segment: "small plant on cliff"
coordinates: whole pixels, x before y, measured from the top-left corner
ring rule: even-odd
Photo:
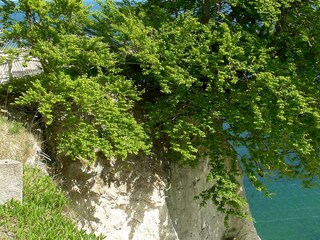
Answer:
[[[22,203],[12,201],[0,206],[0,239],[18,239],[22,240],[37,239],[45,239],[49,240],[64,239],[70,239],[95,240],[102,239],[102,237],[97,237],[91,234],[87,234],[83,231],[77,229],[75,222],[72,221],[67,209],[68,199],[64,193],[60,190],[50,177],[43,174],[40,170],[32,168],[24,168],[24,197]]]
[[[115,156],[125,157],[128,153],[149,152],[159,143],[167,154],[166,158],[177,159],[186,164],[195,165],[203,158],[208,158],[210,171],[208,179],[213,185],[201,194],[203,201],[213,200],[222,212],[241,215],[242,198],[237,194],[239,187],[240,164],[258,190],[265,190],[258,177],[276,173],[280,176],[299,178],[309,187],[320,176],[319,157],[320,153],[319,64],[320,58],[319,1],[282,0],[260,1],[212,1],[208,0],[176,1],[151,0],[138,2],[127,1],[117,4],[112,1],[101,1],[101,10],[92,12],[78,0],[53,0],[15,1],[5,0],[1,8],[4,39],[13,39],[22,47],[29,49],[30,55],[40,59],[44,71],[41,75],[26,79],[29,85],[15,103],[39,112],[47,132],[51,133],[51,141],[57,142],[59,155],[84,160],[93,163],[97,152],[103,153],[106,157]],[[245,146],[250,155],[238,158],[234,146]],[[24,19],[13,19],[14,13],[24,14]]]

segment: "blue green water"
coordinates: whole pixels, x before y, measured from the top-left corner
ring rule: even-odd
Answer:
[[[276,180],[264,180],[265,185],[269,188],[269,192],[276,193],[272,198],[268,198],[254,188],[246,177],[244,179],[244,183],[247,199],[249,203],[251,213],[255,221],[255,226],[259,235],[262,240],[320,240],[320,187],[309,189],[303,188],[299,180],[290,180],[286,179]],[[235,148],[240,156],[246,155],[249,157],[248,150],[244,147],[237,147]],[[226,122],[223,126],[226,130],[229,126]]]
[[[249,203],[251,212],[255,221],[255,225],[258,233],[262,240],[320,240],[320,188],[304,189],[298,180],[288,180],[286,179],[274,181],[268,181],[266,184],[271,192],[276,194],[271,198],[267,198],[261,193],[254,189],[247,179],[245,177],[244,182],[246,191],[246,195]]]
[[[247,180],[245,180],[247,198],[249,202],[251,212],[255,220],[255,225],[259,235],[262,240],[320,240],[320,191],[318,188],[308,189],[303,188],[298,181],[288,180],[283,180],[267,184],[270,190],[277,194],[271,199],[265,197],[250,186]]]

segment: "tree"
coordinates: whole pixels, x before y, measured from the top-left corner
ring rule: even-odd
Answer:
[[[275,175],[281,177],[300,178],[306,186],[314,185],[320,174],[319,153],[320,130],[319,81],[319,1],[278,0],[268,1],[164,1],[126,2],[117,5],[110,1],[101,3],[101,10],[91,13],[76,0],[39,1],[39,5],[66,4],[72,8],[78,6],[79,11],[67,11],[65,16],[58,7],[45,7],[45,13],[39,13],[39,6],[22,0],[16,5],[7,2],[5,12],[12,4],[25,13],[26,19],[15,25],[10,24],[6,36],[16,39],[29,46],[32,55],[43,60],[45,74],[32,78],[33,84],[18,100],[18,104],[35,104],[47,124],[59,124],[64,126],[59,136],[62,140],[59,151],[74,158],[94,159],[94,153],[98,150],[109,156],[140,151],[153,151],[152,145],[160,142],[169,159],[177,159],[186,164],[195,165],[205,157],[210,160],[210,173],[207,179],[212,182],[212,187],[201,194],[204,203],[211,198],[222,212],[239,214],[243,201],[237,194],[240,163],[254,185],[260,190],[266,190],[258,178]],[[245,146],[251,155],[239,157],[234,150],[235,146]],[[28,13],[22,6],[28,6],[35,12],[33,21],[28,20]],[[129,144],[118,143],[117,139],[126,140]],[[115,117],[105,118],[115,112]],[[75,128],[80,122],[81,130]],[[84,97],[80,97],[83,92],[87,93]],[[152,141],[151,147],[146,143]]]
[[[119,74],[121,70],[117,65],[121,56],[116,53],[112,53],[107,43],[102,43],[99,37],[89,36],[85,31],[85,26],[89,25],[89,7],[85,7],[81,1],[73,0],[43,1],[41,0],[33,1],[22,0],[18,2],[4,0],[1,12],[4,29],[3,39],[12,39],[22,48],[26,48],[30,55],[39,59],[43,68],[43,74],[23,79],[27,85],[21,93],[15,104],[23,105],[40,113],[42,123],[46,124],[45,130],[47,141],[55,144],[51,145],[60,154],[58,155],[93,163],[97,152],[102,152],[105,156],[125,157],[132,152],[136,154],[141,150],[148,151],[147,137],[142,128],[133,117],[132,107],[139,98],[139,93],[130,81],[127,81],[123,75]],[[21,91],[21,86],[18,86],[14,92]]]

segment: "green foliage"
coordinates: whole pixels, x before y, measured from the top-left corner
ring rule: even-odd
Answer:
[[[86,239],[90,240],[97,239],[102,239],[91,234],[89,235],[82,231],[78,230],[75,224],[68,215],[67,208],[68,200],[64,193],[53,183],[51,178],[45,175],[39,170],[31,168],[25,168],[24,173],[24,198],[22,203],[11,201],[0,207],[0,232],[7,233],[10,237],[14,236],[14,239],[19,239],[23,240],[32,239]]]
[[[118,73],[122,70],[117,67],[120,55],[111,51],[109,45],[100,41],[100,37],[89,37],[85,35],[84,28],[89,21],[87,8],[79,1],[67,0],[69,1],[52,1],[48,2],[40,1],[31,2],[27,1],[21,1],[15,5],[16,11],[26,12],[26,19],[22,21],[12,20],[11,26],[6,31],[5,37],[13,39],[22,46],[27,46],[32,56],[39,58],[44,70],[43,74],[27,79],[30,87],[17,99],[16,104],[35,109],[41,114],[42,120],[50,128],[49,133],[54,134],[51,138],[58,146],[58,153],[62,156],[67,156],[73,159],[81,159],[93,164],[96,152],[101,152],[108,157],[115,156],[126,157],[128,153],[136,154],[141,150],[148,151],[147,137],[142,128],[133,117],[132,107],[139,98],[140,93],[136,89],[131,82]]]
[[[44,79],[34,81],[33,86],[20,97],[16,103],[20,105],[36,104],[37,109],[42,115],[44,122],[48,125],[54,124],[54,128],[60,128],[57,137],[59,141],[58,151],[63,155],[81,159],[92,163],[95,159],[95,153],[99,151],[108,156],[117,156],[126,157],[127,153],[137,153],[141,149],[148,151],[144,142],[145,136],[141,128],[133,117],[129,112],[132,104],[130,99],[126,99],[127,96],[137,97],[131,87],[129,82],[125,82],[121,77],[106,77],[101,75],[96,77],[79,77],[76,79],[71,79],[69,75],[64,75],[56,76],[52,74],[44,75]]]
[[[210,159],[210,173],[208,177],[212,183],[212,187],[200,195],[204,201],[213,200],[223,212],[239,214],[243,201],[237,193],[239,186],[240,164],[258,190],[266,190],[258,178],[270,175],[301,178],[305,185],[311,185],[320,177],[319,158],[320,135],[319,82],[320,41],[319,28],[320,19],[319,1],[282,0],[254,1],[231,0],[227,1],[150,1],[116,4],[112,1],[101,2],[101,11],[90,12],[78,1],[21,1],[17,4],[8,0],[2,8],[3,21],[7,29],[3,37],[15,39],[21,46],[28,46],[31,55],[40,59],[45,72],[28,80],[32,83],[17,100],[17,104],[37,109],[48,129],[58,133],[54,137],[59,143],[59,154],[94,162],[96,151],[102,152],[107,157],[153,150],[149,143],[161,143],[169,159],[177,159],[186,164],[195,165],[204,158]],[[10,12],[23,11],[27,18],[21,22],[9,21]],[[251,156],[236,157],[234,146],[244,146]],[[62,4],[66,5],[70,12],[62,8]]]
[[[22,130],[23,126],[22,123],[14,121],[12,122],[12,126],[8,129],[8,133],[14,135],[18,133]]]

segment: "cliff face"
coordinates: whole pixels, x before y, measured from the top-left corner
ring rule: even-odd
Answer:
[[[200,164],[197,168],[183,167],[173,164],[164,170],[161,161],[144,157],[135,157],[128,160],[100,160],[90,169],[77,162],[73,162],[64,166],[61,178],[64,186],[73,200],[73,207],[79,219],[79,226],[89,231],[93,231],[97,234],[104,234],[108,239],[119,240],[139,240],[143,239],[162,240],[198,240],[207,239],[211,240],[230,239],[259,239],[252,224],[249,220],[241,220],[233,219],[230,223],[230,229],[225,229],[223,222],[223,215],[216,210],[215,206],[210,203],[205,208],[199,208],[199,202],[195,201],[193,197],[206,187],[206,162]]]
[[[206,163],[202,163],[197,168],[183,167],[177,164],[171,165],[170,184],[170,189],[168,192],[168,197],[166,202],[168,206],[170,216],[180,239],[196,240],[203,239],[222,239],[225,231],[224,224],[224,216],[218,212],[215,206],[210,202],[204,207],[200,208],[199,201],[194,200],[194,196],[198,195],[203,190],[205,190],[208,185],[206,181],[207,172]]]
[[[160,165],[156,165],[147,158],[132,158],[125,161],[117,160],[104,160],[98,161],[94,167],[90,169],[84,167],[78,162],[74,162],[69,165],[64,165],[63,180],[63,184],[73,200],[75,213],[79,214],[79,226],[97,234],[103,234],[109,239],[117,240],[134,239],[138,240],[145,239],[179,239],[170,218],[168,208],[166,202],[166,191],[167,183],[165,179],[165,174]]]

